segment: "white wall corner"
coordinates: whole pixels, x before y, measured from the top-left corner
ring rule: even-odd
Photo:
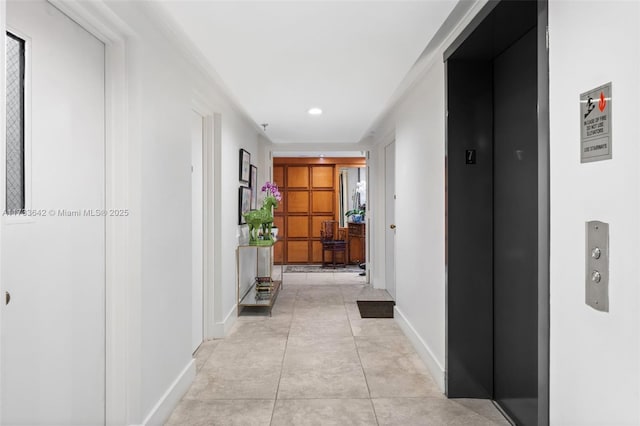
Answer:
[[[441,363],[437,360],[428,344],[421,337],[396,304],[394,308],[394,317],[396,321],[405,334],[409,339],[431,374],[439,388],[444,393],[445,391],[445,370]]]
[[[222,322],[217,322],[215,323],[210,337],[215,339],[216,338],[223,338],[227,336],[235,323],[237,319],[237,306],[236,304],[226,316]]]
[[[192,359],[183,370],[155,405],[142,423],[144,425],[163,425],[168,419],[171,414],[191,385],[196,375],[196,366],[195,359]]]

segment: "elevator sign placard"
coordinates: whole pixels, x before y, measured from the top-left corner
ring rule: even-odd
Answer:
[[[581,163],[612,159],[611,115],[612,107],[612,101],[611,82],[580,95],[581,150]]]

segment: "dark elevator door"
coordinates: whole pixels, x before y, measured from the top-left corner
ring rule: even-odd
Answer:
[[[537,425],[538,364],[537,323],[537,223],[537,174],[538,170],[537,147],[537,55],[536,32],[534,28],[494,59],[494,398],[518,424]]]

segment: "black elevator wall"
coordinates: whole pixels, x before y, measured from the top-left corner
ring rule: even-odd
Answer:
[[[537,381],[538,377],[537,296],[537,237],[538,233],[537,200],[538,195],[537,180],[538,163],[537,106],[537,36],[535,28],[494,59],[494,236],[493,240],[494,298],[494,399],[521,425],[537,425]]]
[[[448,256],[447,317],[447,396],[454,397],[492,398],[493,363],[492,245],[492,179],[493,161],[492,60],[476,61],[457,60],[447,62],[447,106],[448,110],[447,185],[448,235],[447,248]],[[475,150],[475,164],[466,164],[466,150]]]
[[[521,1],[488,2],[482,15],[454,42],[455,50],[446,52],[447,121],[446,196],[447,328],[446,395],[452,397],[494,398],[517,424],[538,424],[538,351],[538,157],[538,44],[541,40],[538,25],[538,1]],[[466,164],[466,150],[475,151],[475,164]]]

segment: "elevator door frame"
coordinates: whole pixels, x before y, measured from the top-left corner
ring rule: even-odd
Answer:
[[[538,343],[538,424],[546,426],[549,422],[549,194],[549,89],[547,36],[548,20],[548,0],[538,0],[536,5],[537,11],[536,26],[537,40],[538,144],[538,253],[537,267]],[[456,383],[465,364],[457,356],[455,345],[466,338],[472,337],[467,347],[482,352],[484,344],[493,344],[493,334],[485,326],[484,333],[480,327],[480,337],[455,335],[460,326],[454,324],[455,320],[451,315],[460,315],[460,307],[451,302],[456,296],[456,290],[452,290],[452,276],[459,281],[461,268],[451,256],[451,237],[457,231],[451,228],[451,202],[450,195],[447,191],[446,198],[447,213],[450,217],[446,231],[447,257],[446,266],[447,270],[446,359],[446,393],[451,397],[462,396],[455,388],[466,388],[468,397],[485,398],[493,398],[493,383],[485,387],[481,386],[484,379],[471,378],[467,383]],[[450,70],[448,61],[465,42],[468,38],[492,13],[501,1],[490,1],[451,45],[444,54],[447,80]],[[462,161],[457,152],[453,152],[450,142],[450,134],[455,131],[447,118],[446,188],[451,191],[451,161]],[[449,93],[447,88],[447,112],[449,111]],[[476,263],[482,269],[482,259]],[[473,182],[474,185],[482,185],[482,182]],[[481,50],[485,47],[474,45]],[[473,233],[478,230],[469,228]],[[469,269],[473,270],[473,265],[469,265]],[[493,364],[490,369],[493,376]]]

